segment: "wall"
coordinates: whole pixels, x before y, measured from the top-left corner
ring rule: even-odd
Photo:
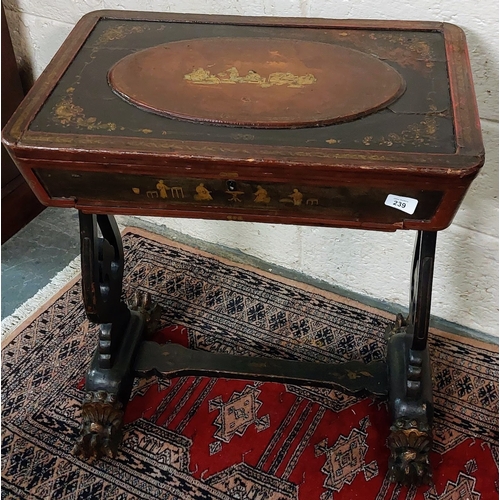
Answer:
[[[452,22],[462,27],[467,35],[487,155],[487,162],[469,192],[452,226],[439,234],[432,313],[440,318],[498,337],[498,1],[492,0],[455,2],[455,0],[411,2],[407,0],[368,0],[356,2],[345,0],[231,0],[220,2],[213,0],[143,0],[4,0],[18,59],[27,74],[36,79],[82,14],[92,10],[107,8],[217,14],[351,18],[430,20]],[[225,222],[154,219],[159,223],[192,236],[231,247],[340,287],[381,300],[406,305],[409,285],[409,273],[414,234],[402,231],[393,234],[348,230]]]

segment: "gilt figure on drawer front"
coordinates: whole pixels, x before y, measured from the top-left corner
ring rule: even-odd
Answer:
[[[433,407],[430,364],[427,343],[437,231],[448,227],[484,159],[484,155],[464,32],[449,23],[222,17],[101,10],[83,17],[4,129],[2,140],[40,200],[46,205],[77,208],[80,212],[83,294],[88,319],[100,325],[99,343],[86,379],[82,432],[74,452],[84,457],[114,456],[119,446],[123,413],[134,376],[196,374],[245,378],[332,387],[351,393],[369,392],[388,396],[392,425],[388,430],[389,474],[393,481],[416,485],[430,481]],[[189,350],[172,344],[161,346],[144,340],[146,332],[155,330],[160,313],[147,295],[139,293],[130,305],[122,302],[123,248],[113,214],[133,214],[357,228],[382,231],[413,230],[417,233],[411,276],[409,316],[399,316],[387,333],[387,359],[364,364],[356,360],[338,365],[251,358]]]

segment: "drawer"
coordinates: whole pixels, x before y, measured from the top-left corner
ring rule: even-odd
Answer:
[[[433,218],[442,199],[444,192],[419,190],[412,187],[395,189],[355,185],[345,185],[318,187],[313,185],[271,182],[262,182],[239,179],[221,179],[178,177],[157,177],[145,175],[114,174],[103,172],[38,169],[34,171],[51,199],[64,198],[74,199],[77,204],[104,206],[109,205],[158,211],[165,215],[174,215],[180,210],[209,213],[213,211],[232,216],[236,213],[246,214],[245,220],[250,220],[252,215],[279,215],[293,219],[300,218],[305,222],[319,219],[332,220],[360,221],[384,224],[398,224],[405,220],[428,221]],[[418,200],[413,214],[405,212],[404,202],[397,207],[385,203],[390,194]]]

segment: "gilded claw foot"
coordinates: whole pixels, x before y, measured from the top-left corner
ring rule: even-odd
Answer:
[[[73,450],[73,454],[86,459],[93,458],[98,459],[104,456],[111,458],[116,456],[117,450],[122,438],[123,405],[117,400],[116,395],[103,391],[98,391],[94,392],[87,392],[82,407],[82,428],[80,432],[80,436]]]
[[[391,454],[389,460],[389,478],[391,481],[410,486],[411,485],[419,486],[425,484],[430,484],[432,479],[432,474],[429,459],[429,455],[432,445],[432,431],[427,423],[401,418],[391,428],[391,433],[388,439],[388,444]]]
[[[135,291],[130,303],[130,309],[137,311],[142,314],[146,325],[147,334],[153,334],[160,326],[160,319],[162,310],[159,304],[152,304],[151,295],[147,292]]]

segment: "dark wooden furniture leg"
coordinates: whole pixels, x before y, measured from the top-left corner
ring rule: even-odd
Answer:
[[[387,332],[387,363],[379,361],[365,365],[359,362],[350,362],[333,365],[236,356],[193,351],[173,344],[159,345],[153,342],[141,342],[147,324],[155,328],[159,313],[158,308],[152,308],[150,298],[136,294],[130,309],[121,299],[124,256],[120,237],[114,218],[106,215],[91,215],[80,213],[82,265],[82,284],[85,307],[89,320],[100,324],[99,343],[86,379],[86,394],[82,409],[83,426],[74,453],[86,457],[114,456],[120,443],[123,412],[129,397],[134,375],[146,376],[154,373],[166,377],[185,375],[206,375],[255,379],[340,388],[350,393],[388,394],[392,423],[388,444],[391,452],[389,463],[390,478],[395,482],[416,485],[430,482],[431,472],[429,457],[432,441],[432,397],[431,374],[427,342],[429,323],[436,236],[436,232],[418,232],[413,261],[409,318],[398,315],[395,323]],[[97,226],[101,229],[102,237],[97,236]]]
[[[391,452],[389,463],[389,469],[392,480],[400,483],[417,485],[430,482],[432,477],[429,459],[429,454],[432,444],[432,424],[433,412],[431,370],[427,343],[431,303],[432,283],[437,232],[418,231],[413,260],[409,316],[405,320],[402,315],[398,315],[395,324],[387,331],[387,358],[389,373],[389,404],[392,420],[391,433],[387,442]]]
[[[436,232],[418,231],[412,268],[409,318],[398,315],[395,324],[388,328],[387,362],[376,361],[366,365],[356,361],[334,365],[288,361],[264,358],[253,358],[193,351],[173,344],[161,345],[151,342],[142,342],[136,359],[135,370],[138,377],[154,374],[166,377],[185,375],[205,375],[256,379],[289,383],[330,387],[334,386],[352,394],[371,392],[377,395],[388,395],[392,423],[388,443],[390,449],[389,472],[391,481],[409,485],[418,485],[430,482],[432,477],[429,456],[432,443],[432,419],[433,413],[431,372],[427,342],[431,302],[432,284],[436,239]]]
[[[139,343],[143,336],[147,323],[157,316],[157,311],[152,312],[149,296],[136,294],[130,309],[121,299],[124,262],[123,245],[114,217],[107,215],[86,214],[79,212],[81,243],[82,290],[86,312],[90,321],[100,325],[98,346],[86,377],[85,398],[82,407],[82,429],[73,453],[86,458],[106,456],[114,457],[121,440],[121,434],[123,412],[130,395],[133,379],[133,362]],[[102,235],[98,236],[98,227]]]

